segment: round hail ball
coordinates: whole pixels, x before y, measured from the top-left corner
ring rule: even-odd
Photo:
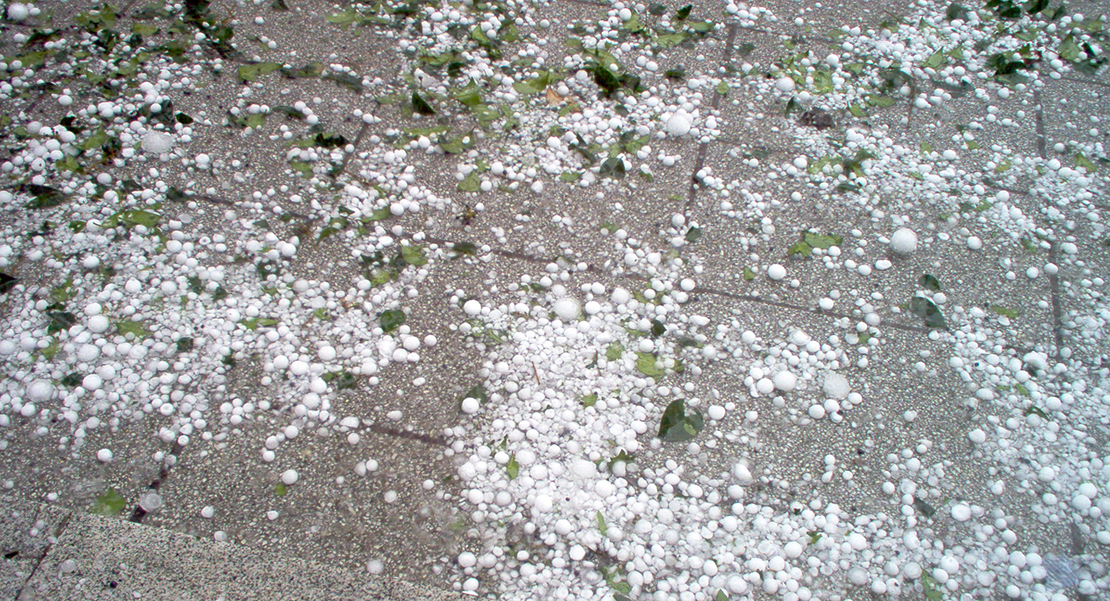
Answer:
[[[680,112],[671,116],[666,123],[666,129],[668,134],[675,137],[683,136],[689,133],[691,129],[691,122],[689,116],[684,113]]]
[[[555,301],[553,308],[557,316],[564,321],[578,320],[581,310],[580,304],[576,299],[568,297],[564,297]]]
[[[900,228],[892,234],[890,241],[890,246],[893,251],[901,255],[908,255],[913,253],[917,248],[918,242],[918,238],[915,232],[908,228]]]

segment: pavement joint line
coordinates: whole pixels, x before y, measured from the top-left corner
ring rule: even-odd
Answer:
[[[800,305],[767,299],[754,295],[744,295],[709,287],[697,287],[690,292],[705,294],[747,302],[772,306],[808,314],[839,319],[846,317],[852,319],[851,315],[808,308]],[[489,252],[503,257],[545,265],[553,261],[523,253],[492,248]],[[920,327],[907,325],[894,322],[885,322],[881,324],[898,330],[920,334],[927,334],[930,330]],[[646,282],[650,278],[637,274],[620,274],[610,273],[613,278]],[[426,236],[423,241],[444,245],[453,245],[457,243],[442,238]],[[595,273],[605,273],[602,269],[592,264],[588,264],[585,271]],[[400,238],[412,240],[411,234],[404,234]]]
[[[1075,78],[1071,77],[1062,76],[1058,79],[1072,82],[1110,88],[1110,83],[1102,82],[1097,80],[1091,79]]]
[[[697,287],[691,292],[709,294],[742,301],[772,306],[820,316],[839,319],[843,318],[854,319],[849,315],[836,312],[813,309],[787,302],[767,299],[753,295],[745,295],[707,287]],[[879,327],[885,326],[903,331],[928,334],[929,330],[920,327],[907,325],[894,322],[883,322]]]
[[[73,512],[67,512],[54,530],[52,537],[47,540],[47,544],[37,558],[30,572],[20,585],[12,601],[21,601],[24,597],[24,591],[34,578],[48,555],[62,535],[73,517]],[[34,521],[37,522],[38,518],[42,511],[42,507],[40,504],[36,510],[36,517]]]
[[[1060,301],[1059,282],[1058,273],[1048,274],[1053,322],[1053,332],[1055,347],[1055,358],[1060,363],[1063,359],[1062,353],[1064,348],[1062,318],[1062,310]],[[1039,90],[1034,89],[1033,97],[1035,108],[1036,143],[1038,156],[1044,161],[1047,157],[1046,140],[1042,98]],[[1056,266],[1056,242],[1051,241],[1048,251],[1048,258],[1050,263]]]
[[[172,466],[164,460],[159,470],[158,476],[148,485],[148,490],[157,491],[168,477]],[[128,519],[131,522],[141,524],[148,513],[142,508],[141,503],[137,503]],[[178,457],[183,450],[185,448],[175,440],[166,456]]]

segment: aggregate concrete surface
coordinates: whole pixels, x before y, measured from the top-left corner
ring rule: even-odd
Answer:
[[[629,599],[1106,598],[1110,505],[1110,347],[1105,338],[1110,251],[1106,228],[1107,45],[1104,2],[1070,2],[1073,35],[1036,3],[765,2],[757,6],[699,0],[678,20],[680,6],[589,1],[337,3],[295,0],[100,3],[76,0],[3,5],[0,142],[0,370],[0,599],[446,599],[460,597]],[[570,531],[542,516],[543,477],[516,462],[548,426],[563,440],[537,446],[541,462],[580,452],[617,482],[615,497],[565,499]],[[533,385],[537,392],[577,399],[599,381],[620,391],[610,410],[642,403],[647,413],[612,419],[592,442],[574,425],[604,419],[586,400],[574,419],[513,392]],[[622,68],[643,78],[605,95],[580,43],[608,30]],[[678,393],[707,417],[690,443],[655,438],[665,401]],[[550,349],[568,344],[558,323],[584,322],[581,364],[522,350],[549,324]],[[609,360],[586,300],[601,301],[598,317],[622,315],[626,355]],[[686,526],[720,551],[683,546],[656,519],[699,504]],[[616,461],[620,432],[647,421],[628,460]],[[730,510],[754,541],[722,542]],[[969,17],[979,13],[976,38],[940,31]],[[459,101],[467,75],[480,85],[478,104]],[[637,331],[645,306],[666,334]],[[813,562],[792,553],[786,539],[808,541]],[[846,377],[854,397],[828,387],[833,371]],[[914,230],[913,249],[899,249],[896,229]],[[1005,42],[1012,64],[984,63]],[[631,289],[638,300],[608,302],[616,289]],[[555,299],[579,296],[565,317]]]

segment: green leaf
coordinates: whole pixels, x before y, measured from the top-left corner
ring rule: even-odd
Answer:
[[[472,256],[477,254],[477,246],[472,242],[464,241],[462,242],[453,243],[452,250],[459,255],[468,255]]]
[[[261,62],[250,64],[240,65],[237,72],[240,79],[244,81],[254,81],[264,75],[280,70],[283,66],[279,63],[269,62]]]
[[[322,75],[322,79],[327,79],[332,81],[357,93],[361,93],[365,88],[360,77],[344,72],[330,72]]]
[[[189,337],[181,337],[176,342],[176,351],[179,353],[184,353],[191,352],[195,346],[195,342],[193,338]]]
[[[161,215],[156,213],[137,209],[131,209],[118,212],[108,218],[105,222],[105,227],[113,228],[122,223],[125,227],[132,227],[141,225],[148,229],[153,229],[160,223]]]
[[[931,56],[927,58],[924,64],[925,67],[934,69],[938,69],[946,64],[948,58],[944,50],[938,50],[931,55]]]
[[[660,422],[659,437],[667,442],[684,442],[692,439],[700,432],[704,425],[704,421],[699,411],[693,409],[691,413],[686,412],[684,400],[678,399],[669,404],[665,410]]]
[[[811,247],[827,250],[833,246],[840,246],[844,239],[840,236],[831,234],[825,235],[821,235],[810,232],[804,232],[802,235],[802,240]]]
[[[684,20],[688,18],[692,11],[693,7],[692,5],[686,5],[678,9],[676,13],[676,19],[680,21]]]
[[[1076,153],[1075,158],[1077,166],[1082,168],[1089,173],[1096,173],[1098,169],[1096,165],[1092,162],[1082,153]]]
[[[599,531],[604,538],[608,536],[607,526],[606,521],[603,515],[600,511],[596,511],[596,520]]]
[[[919,286],[927,290],[936,291],[941,291],[941,286],[938,279],[933,275],[926,273],[921,276],[918,282]]]
[[[721,589],[718,589],[713,601],[728,601],[729,599],[728,595]]]
[[[152,332],[147,329],[141,322],[133,321],[122,321],[116,324],[117,332],[121,335],[133,334],[135,338],[144,339],[152,335]]]
[[[424,255],[422,251],[423,247],[422,245],[409,245],[402,247],[401,254],[406,263],[416,266],[422,266],[427,264],[428,260]]]
[[[288,489],[286,485],[282,482],[278,482],[274,488],[274,494],[279,497],[284,497],[288,493]]]
[[[797,254],[807,257],[811,255],[812,247],[806,242],[803,240],[796,243],[787,249],[787,256],[793,256]]]
[[[690,243],[694,243],[701,237],[702,233],[700,227],[690,227],[685,235],[685,240]]]
[[[402,325],[405,321],[406,317],[403,311],[398,309],[385,310],[380,314],[379,321],[384,333],[390,333]]]
[[[594,406],[598,400],[598,396],[596,392],[581,397],[581,401],[584,407],[588,408]]]
[[[866,95],[866,100],[869,105],[885,108],[892,106],[895,102],[894,98],[888,96],[873,94]]]
[[[481,181],[476,170],[466,175],[457,185],[458,190],[466,192],[478,192],[480,189]]]
[[[424,115],[432,115],[436,114],[436,110],[415,91],[412,94],[412,101],[413,109],[416,113]]]
[[[460,399],[460,401],[467,398],[473,398],[477,400],[482,404],[488,403],[488,394],[483,384],[478,384],[466,392]]]
[[[926,601],[943,601],[943,589],[940,585],[927,571],[923,571],[921,575],[921,582]]]
[[[271,318],[261,318],[255,317],[241,320],[239,323],[249,330],[255,330],[259,327],[271,327],[278,324],[278,320]]]
[[[716,88],[717,93],[722,96],[727,96],[729,92],[729,87],[727,81],[722,80],[718,84]]]
[[[322,321],[327,321],[331,319],[327,312],[326,308],[320,307],[314,310],[313,310],[312,314],[318,319]]]
[[[61,351],[62,347],[61,341],[60,341],[55,338],[51,338],[51,342],[47,347],[40,350],[41,355],[47,360],[50,361]]]
[[[948,7],[946,11],[946,18],[949,22],[957,19],[966,21],[969,17],[969,13],[965,7],[957,3],[953,2]]]
[[[349,7],[346,11],[332,15],[327,16],[327,22],[345,27],[356,22],[361,18],[353,7]]]
[[[516,479],[519,474],[519,464],[516,459],[515,453],[510,455],[508,463],[506,464],[506,468],[510,481]]]
[[[930,299],[920,296],[914,296],[910,302],[910,310],[916,315],[922,318],[927,328],[946,328],[946,323],[943,315],[935,303]]]
[[[656,365],[657,358],[653,354],[644,352],[637,352],[636,369],[643,374],[658,380],[664,376],[665,372],[665,368]]]
[[[1049,415],[1045,411],[1034,405],[1025,410],[1025,416],[1032,415],[1036,415],[1040,417],[1045,420],[1050,420]]]
[[[105,492],[98,496],[89,509],[89,513],[105,516],[112,516],[118,514],[124,510],[126,506],[126,500],[113,488],[109,487]]]
[[[748,267],[745,266],[743,269],[743,278],[747,281],[751,281],[756,277],[756,273]]]
[[[1070,34],[1058,45],[1056,52],[1063,59],[1069,62],[1076,63],[1081,61],[1080,57],[1081,49]]]
[[[675,32],[658,35],[653,41],[656,46],[663,48],[670,48],[678,45],[684,41],[687,37],[687,34],[683,32]]]
[[[1014,319],[1020,316],[1020,311],[1016,309],[1001,305],[992,305],[991,306],[992,311],[999,315],[1012,319]]]
[[[614,342],[609,344],[605,352],[606,359],[610,361],[615,361],[621,358],[625,348],[618,342]]]

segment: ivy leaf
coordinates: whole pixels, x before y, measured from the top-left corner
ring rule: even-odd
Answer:
[[[927,290],[935,291],[939,291],[942,289],[938,279],[933,275],[926,273],[919,278],[919,286]]]
[[[957,19],[966,21],[969,17],[969,13],[965,7],[957,3],[953,2],[948,7],[946,11],[946,18],[949,22]]]
[[[516,459],[515,453],[510,455],[509,461],[506,465],[506,468],[510,481],[516,479],[519,474],[519,464]]]
[[[1075,159],[1077,166],[1082,168],[1089,173],[1096,173],[1098,169],[1096,165],[1092,162],[1082,153],[1076,153]]]
[[[1001,305],[991,305],[992,311],[999,315],[1012,319],[1018,318],[1021,314],[1019,310]]]
[[[643,374],[658,380],[662,378],[665,373],[665,369],[656,365],[657,358],[653,354],[644,352],[637,352],[636,369]]]
[[[728,601],[728,596],[722,589],[718,589],[716,594],[713,601]]]
[[[286,485],[282,482],[278,482],[274,488],[274,494],[279,497],[284,497],[288,493],[288,489]]]
[[[921,575],[921,582],[924,594],[927,601],[943,601],[943,591],[940,587],[939,583],[927,572],[923,571]]]
[[[686,412],[684,400],[678,399],[669,404],[663,414],[660,423],[659,437],[668,442],[684,442],[692,439],[700,432],[704,425],[704,421],[699,411],[693,409],[691,413]]]
[[[613,342],[606,348],[605,355],[606,359],[610,361],[615,361],[621,358],[625,348],[618,342]]]
[[[756,273],[748,267],[745,266],[743,269],[743,276],[744,280],[749,281],[753,280],[756,277]]]
[[[932,300],[922,296],[915,296],[911,299],[910,306],[910,310],[916,315],[922,318],[927,328],[937,328],[946,329],[946,323],[943,315],[938,307]]]
[[[584,407],[588,408],[594,406],[598,400],[598,396],[596,392],[581,397],[581,401]]]
[[[719,82],[716,88],[717,93],[722,96],[727,96],[729,92],[730,88],[729,89],[728,83],[722,80],[723,81]]]
[[[239,66],[237,71],[239,78],[243,81],[248,82],[257,80],[261,76],[280,70],[283,66],[279,63],[269,62],[261,62],[259,63],[248,64]]]
[[[181,337],[176,342],[176,349],[178,353],[185,353],[190,352],[194,349],[195,345],[194,339],[190,337]]]
[[[603,515],[600,511],[596,511],[596,520],[599,531],[604,538],[608,536],[607,526],[606,521]]]
[[[484,385],[478,384],[466,392],[459,401],[468,398],[473,398],[477,400],[482,404],[488,403],[488,395]]]
[[[152,332],[145,327],[141,322],[135,321],[122,321],[116,324],[117,332],[121,335],[125,335],[130,334],[139,339],[143,339],[151,336]]]
[[[403,311],[398,309],[390,309],[382,312],[379,318],[380,325],[385,333],[390,333],[405,323],[405,315]]]
[[[64,377],[60,381],[61,384],[68,387],[76,387],[82,384],[84,374],[77,372],[72,372]]]
[[[811,232],[804,232],[801,239],[808,245],[813,248],[818,248],[823,250],[827,250],[833,246],[838,246],[842,244],[843,238],[837,235],[821,235]]]
[[[481,181],[478,175],[477,171],[472,171],[463,178],[457,185],[458,190],[466,192],[478,192],[480,189]]]
[[[656,338],[666,333],[667,329],[663,323],[658,319],[653,319],[651,323],[651,328],[650,333],[653,338]]]
[[[105,516],[113,516],[123,511],[126,506],[126,501],[115,489],[110,487],[96,499],[89,509],[89,513]]]
[[[407,264],[417,266],[422,266],[427,264],[428,260],[422,252],[423,246],[419,245],[414,246],[411,245],[407,246],[403,246],[400,253]]]
[[[437,113],[434,108],[415,91],[412,94],[412,101],[413,109],[416,113],[424,115],[433,115]]]
[[[684,20],[688,18],[692,11],[693,7],[692,5],[686,5],[678,9],[676,13],[676,19],[680,21]]]

